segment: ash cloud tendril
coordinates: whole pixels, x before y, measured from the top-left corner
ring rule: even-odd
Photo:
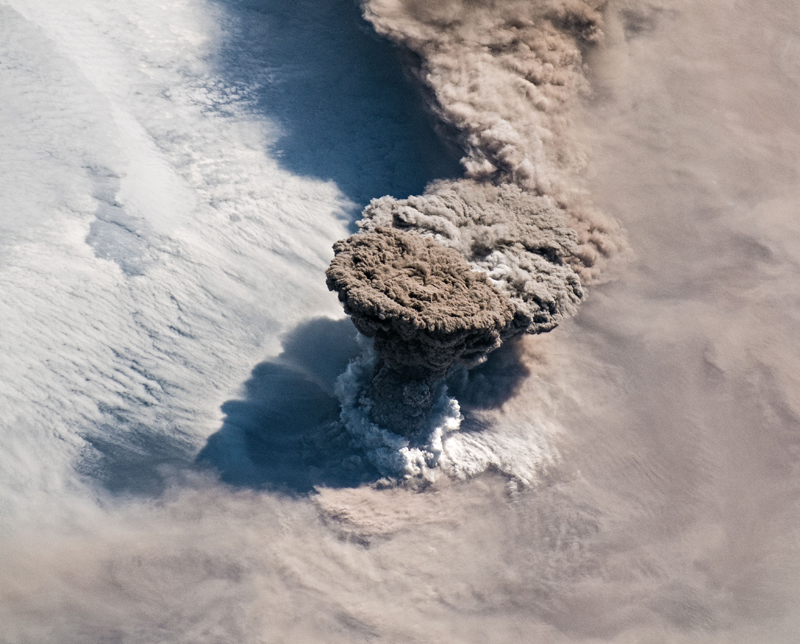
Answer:
[[[625,248],[616,224],[591,207],[575,179],[583,164],[583,154],[571,132],[569,112],[586,87],[583,52],[601,39],[601,1],[459,0],[363,0],[364,15],[379,32],[401,47],[435,114],[464,149],[465,179],[432,183],[423,195],[398,200],[388,196],[376,199],[365,209],[358,233],[334,246],[336,255],[327,273],[328,288],[336,291],[358,330],[373,339],[377,358],[371,384],[365,385],[364,404],[375,423],[408,437],[418,431],[444,387],[443,378],[455,363],[474,367],[511,335],[546,332],[575,312],[584,295],[583,284],[596,280],[606,265]]]
[[[465,153],[462,161],[467,177],[487,185],[513,183],[528,192],[553,198],[570,226],[578,233],[578,248],[571,262],[583,281],[596,279],[609,261],[625,248],[616,223],[592,207],[575,178],[586,162],[583,148],[574,138],[571,113],[576,101],[589,90],[585,74],[584,52],[602,40],[602,0],[364,0],[364,14],[377,31],[408,52],[411,70],[429,96],[429,106],[457,137]]]

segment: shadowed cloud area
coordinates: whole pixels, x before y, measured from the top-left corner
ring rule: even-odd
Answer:
[[[377,481],[380,477],[339,421],[339,402],[333,392],[336,379],[360,350],[351,321],[315,318],[299,326],[284,338],[282,353],[273,360],[263,362],[256,366],[242,388],[242,397],[223,403],[224,422],[220,430],[210,437],[197,459],[198,463],[216,469],[224,482],[237,486],[268,489],[289,494],[308,494],[316,487],[350,487]],[[513,395],[529,372],[522,360],[517,340],[512,340],[490,356],[489,360],[473,370],[455,369],[447,383],[462,403],[465,418],[463,431],[481,430],[481,423],[473,418],[471,412],[499,407]]]
[[[223,403],[225,418],[222,428],[211,437],[198,457],[198,462],[210,465],[218,470],[223,481],[236,485],[271,489],[291,493],[308,493],[317,485],[332,487],[352,486],[380,478],[350,445],[348,436],[338,422],[339,402],[332,393],[335,380],[359,350],[350,320],[335,321],[320,317],[299,326],[285,338],[282,353],[272,361],[262,362],[253,369],[250,379],[243,386],[243,398]]]
[[[276,2],[272,0],[216,0],[216,4],[224,11],[226,37],[215,60],[227,82],[247,93],[253,109],[275,121],[281,130],[272,152],[286,169],[297,174],[333,181],[359,209],[373,198],[386,194],[402,197],[421,192],[432,178],[453,177],[460,172],[456,152],[448,148],[434,132],[433,116],[427,115],[421,98],[405,77],[396,51],[389,42],[377,36],[362,16],[354,0]]]

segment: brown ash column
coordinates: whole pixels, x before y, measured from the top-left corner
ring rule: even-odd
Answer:
[[[457,362],[470,366],[479,363],[511,333],[514,325],[515,308],[508,299],[491,286],[484,274],[471,269],[459,252],[442,246],[431,239],[389,228],[379,227],[338,242],[334,245],[335,256],[326,274],[328,288],[335,290],[357,329],[373,340],[378,357],[369,394],[374,404],[371,413],[374,422],[401,435],[411,435],[419,429],[430,411],[447,372]]]

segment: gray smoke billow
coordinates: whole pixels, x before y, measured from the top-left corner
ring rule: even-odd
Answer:
[[[569,110],[586,88],[582,52],[601,38],[600,2],[580,0],[558,2],[506,0],[479,3],[466,0],[364,0],[364,14],[377,30],[406,52],[412,72],[429,99],[430,107],[463,148],[464,180],[434,182],[423,195],[400,200],[388,197],[373,200],[364,212],[357,235],[336,244],[327,282],[338,294],[358,330],[373,339],[378,358],[369,391],[372,421],[406,436],[418,430],[438,396],[443,377],[454,364],[477,365],[504,340],[517,334],[547,332],[573,313],[585,295],[581,282],[592,282],[624,246],[614,223],[592,208],[574,180],[583,163],[583,154],[571,135]]]

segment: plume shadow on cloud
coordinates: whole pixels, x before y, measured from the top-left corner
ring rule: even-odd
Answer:
[[[135,414],[120,408],[103,408],[107,422],[82,434],[87,444],[78,467],[79,472],[97,483],[112,496],[159,497],[175,481],[195,470],[213,469],[223,482],[239,487],[266,489],[291,495],[308,494],[317,486],[333,488],[354,486],[375,481],[380,477],[338,422],[339,402],[334,393],[335,381],[360,350],[351,321],[314,318],[296,327],[283,338],[283,352],[275,358],[256,365],[242,388],[242,397],[226,401],[221,408],[225,417],[219,430],[210,436],[198,454],[196,444],[177,429],[154,433],[153,428],[137,422]]]
[[[105,490],[115,496],[136,496],[155,497],[161,495],[169,485],[169,481],[180,472],[192,467],[192,457],[195,449],[194,444],[179,432],[155,434],[153,428],[136,421],[135,415],[121,408],[105,408],[104,412],[110,421],[82,435],[87,444],[83,459],[77,468],[80,473],[100,483]]]
[[[430,180],[459,174],[458,153],[435,135],[433,118],[406,77],[395,49],[385,39],[377,37],[352,0],[282,2],[275,0],[215,0],[225,13],[226,35],[215,62],[226,82],[244,94],[254,110],[277,122],[281,132],[271,152],[289,172],[331,181],[359,208],[377,195],[388,194],[399,197],[421,192]]]
[[[472,369],[456,368],[447,378],[448,391],[457,398],[465,418],[465,422],[462,426],[462,431],[469,428],[470,413],[477,410],[497,409],[518,393],[521,385],[531,372],[523,357],[521,337],[516,336],[503,344],[499,349],[489,355],[485,362]]]
[[[350,443],[350,438],[338,421],[339,403],[333,392],[335,380],[360,350],[350,321],[315,318],[299,326],[286,336],[283,342],[283,351],[276,359],[258,364],[244,384],[242,398],[228,401],[221,406],[225,417],[222,427],[210,437],[197,458],[198,463],[215,469],[224,482],[238,486],[267,489],[292,495],[311,493],[316,486],[349,487],[378,480],[379,475]]]
[[[221,93],[208,110],[225,117],[225,96],[231,101],[230,118],[239,119],[245,103],[254,122],[266,117],[282,129],[269,154],[291,173],[333,181],[346,197],[361,206],[378,193],[403,196],[421,191],[431,179],[455,175],[459,168],[456,156],[433,134],[432,118],[404,75],[396,51],[365,22],[355,4],[346,0],[281,2],[274,0],[215,0],[219,18],[224,23],[223,40],[212,44],[213,75],[198,90]],[[76,467],[112,495],[160,495],[176,472],[193,467],[198,441],[182,434],[181,421],[156,410],[157,424],[137,423],[136,415],[120,407],[102,408],[103,422],[82,434],[87,444]],[[251,427],[250,437],[259,434],[257,406],[266,414],[260,421],[263,428],[279,410],[264,401],[265,388],[293,382],[318,404],[325,396],[313,387],[321,381],[332,381],[347,365],[332,358],[341,345],[333,342],[318,350],[319,360],[310,351],[317,341],[312,331],[288,335],[284,355],[291,365],[267,363],[254,370],[249,397],[226,404],[226,433],[235,420]],[[151,232],[140,218],[131,217],[115,202],[119,178],[107,166],[90,167],[98,208],[86,239],[97,256],[115,261],[128,276],[144,276],[152,263]],[[265,459],[260,470],[248,479],[260,485],[292,485],[305,489],[312,478],[286,474],[288,483],[277,474],[263,474],[272,467]],[[228,480],[246,480],[233,461],[223,468]],[[286,406],[286,422],[301,425]],[[341,322],[342,326],[353,334],[350,322]],[[187,100],[176,89],[174,100]],[[150,411],[169,401],[163,397]],[[288,384],[288,397],[295,393]]]

